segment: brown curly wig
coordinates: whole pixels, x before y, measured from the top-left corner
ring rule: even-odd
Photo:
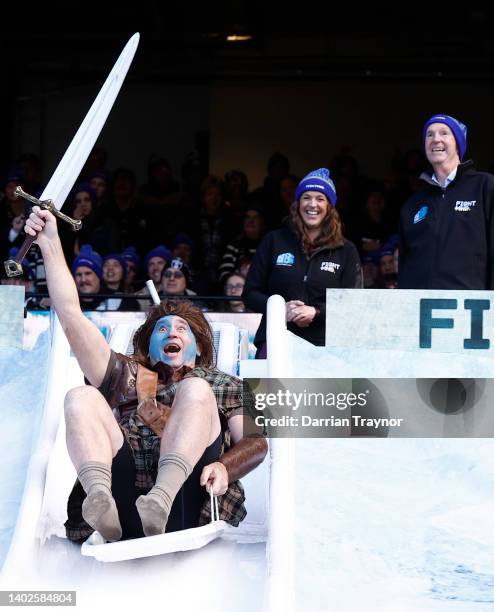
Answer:
[[[290,211],[290,218],[292,225],[301,241],[303,250],[309,256],[316,250],[321,247],[326,246],[334,248],[343,244],[342,224],[338,212],[330,203],[321,225],[319,234],[312,242],[309,238],[306,227],[299,213],[300,202],[296,200],[291,206]]]
[[[161,318],[168,315],[174,315],[183,318],[189,325],[195,337],[198,348],[201,354],[196,357],[196,366],[211,367],[215,365],[214,342],[212,332],[209,324],[201,310],[194,306],[190,301],[174,300],[165,300],[158,305],[156,305],[151,309],[145,322],[136,332],[133,339],[134,351],[133,359],[134,359],[146,367],[151,368],[151,363],[149,357],[149,349],[150,339],[156,322]]]

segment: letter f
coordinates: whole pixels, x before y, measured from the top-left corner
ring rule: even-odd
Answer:
[[[454,320],[450,318],[432,318],[432,309],[439,309],[444,310],[446,309],[457,310],[457,299],[420,299],[420,348],[431,348],[431,344],[432,328],[450,329],[454,327]]]

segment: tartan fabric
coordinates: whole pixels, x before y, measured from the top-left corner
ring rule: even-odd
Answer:
[[[156,479],[160,449],[160,438],[136,416],[137,401],[135,390],[136,362],[125,356],[112,351],[109,366],[103,382],[99,389],[109,403],[127,441],[132,449],[136,468],[135,487],[145,495],[152,487]],[[198,367],[189,371],[184,378],[197,377],[202,378],[208,382],[215,396],[218,408],[223,438],[221,454],[230,448],[230,433],[228,429],[228,418],[242,413],[243,391],[241,380],[226,374],[215,368],[206,368]],[[81,508],[85,494],[78,480],[69,497],[67,508],[69,518],[65,524],[68,539],[75,541],[84,541],[94,530],[82,519]],[[245,497],[243,488],[239,480],[230,484],[225,494],[218,499],[220,518],[236,527],[244,519],[247,513],[244,505]],[[158,386],[157,400],[166,405],[172,405],[179,383]],[[201,508],[199,525],[207,524],[211,518],[209,496]],[[115,389],[124,389],[119,393],[115,393]],[[123,386],[119,379],[125,380]]]

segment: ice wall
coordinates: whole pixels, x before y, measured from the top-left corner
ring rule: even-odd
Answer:
[[[7,553],[22,497],[31,450],[39,429],[46,387],[50,346],[50,332],[47,330],[39,335],[32,350],[25,350],[21,348],[4,348],[0,353],[0,427],[1,442],[0,459],[2,467],[0,474],[0,568]]]

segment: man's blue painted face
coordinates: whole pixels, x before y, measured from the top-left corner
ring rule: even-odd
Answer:
[[[180,317],[175,315],[168,315],[159,319],[156,323],[151,336],[149,350],[149,354],[152,365],[154,365],[160,361],[177,370],[184,365],[194,368],[197,351],[197,346],[195,337],[186,321]]]

